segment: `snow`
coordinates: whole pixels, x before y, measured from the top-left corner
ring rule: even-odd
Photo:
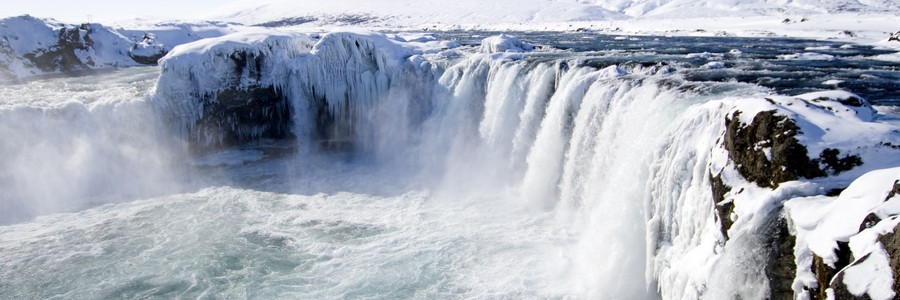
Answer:
[[[813,52],[806,52],[802,53],[788,54],[777,56],[781,59],[788,60],[834,60],[835,57],[832,55],[824,54]]]
[[[709,62],[703,65],[704,68],[713,69],[721,69],[726,67],[725,63],[724,62],[714,61],[713,62]]]
[[[151,38],[149,34],[145,39],[133,45],[129,50],[132,56],[147,57],[152,57],[161,56],[165,55],[168,51],[165,45],[160,43],[156,42],[155,38]]]
[[[888,257],[883,247],[877,240],[880,235],[890,233],[900,221],[896,216],[900,213],[900,196],[884,201],[895,180],[900,179],[900,166],[868,172],[856,179],[838,197],[818,196],[792,199],[784,203],[787,213],[793,224],[797,239],[796,251],[798,264],[798,278],[794,286],[795,291],[799,291],[805,286],[815,286],[815,280],[810,270],[811,260],[811,253],[821,257],[825,263],[833,267],[837,259],[836,254],[837,242],[849,242],[852,253],[858,260],[845,270],[843,280],[850,292],[859,295],[867,293],[874,299],[889,299],[893,297],[891,272],[888,263]],[[873,227],[860,232],[859,228],[863,220],[870,213],[874,213],[883,220]]]
[[[195,23],[171,23],[149,24],[135,21],[129,24],[130,28],[113,27],[90,23],[76,25],[60,23],[50,19],[41,19],[26,15],[0,19],[0,65],[5,65],[9,72],[8,77],[13,80],[51,73],[65,72],[64,68],[72,67],[76,69],[103,69],[141,65],[131,56],[151,57],[156,56],[177,45],[204,38],[219,36],[247,28],[239,25],[217,22]],[[71,66],[62,66],[63,69],[43,70],[24,57],[29,54],[40,54],[49,52],[59,44],[59,32],[63,29],[73,32],[77,31],[81,40],[77,41],[86,49],[75,49],[79,65]],[[151,36],[153,39],[144,39]]]
[[[485,38],[478,50],[438,41],[428,34],[389,35],[355,30],[329,33],[316,39],[289,29],[258,30],[178,46],[163,59],[156,99],[173,109],[187,128],[203,113],[195,97],[235,86],[272,85],[288,93],[296,113],[294,133],[301,137],[313,129],[310,102],[321,101],[338,123],[353,123],[358,139],[395,155],[411,149],[397,149],[409,143],[401,133],[411,131],[403,117],[404,101],[427,98],[438,119],[421,130],[432,130],[422,138],[434,142],[428,160],[470,135],[493,148],[484,157],[503,157],[499,161],[523,167],[521,187],[517,189],[525,200],[524,206],[539,210],[549,207],[596,207],[597,219],[578,220],[599,229],[620,226],[615,220],[625,215],[638,219],[642,213],[590,202],[594,194],[601,200],[617,189],[582,184],[608,177],[646,176],[646,184],[633,184],[634,195],[639,195],[649,188],[646,222],[647,233],[646,282],[658,282],[665,298],[729,298],[736,293],[748,299],[764,296],[765,274],[741,266],[765,264],[765,234],[785,206],[798,239],[795,253],[799,266],[811,266],[812,253],[834,263],[836,242],[852,239],[859,222],[877,203],[857,199],[856,191],[871,191],[870,170],[900,165],[900,157],[882,142],[900,143],[897,123],[876,112],[865,100],[849,92],[837,90],[793,95],[756,95],[718,99],[690,107],[682,116],[667,115],[668,110],[630,109],[629,100],[637,107],[686,107],[673,92],[652,83],[636,84],[621,77],[639,76],[615,65],[600,70],[579,67],[559,74],[559,66],[537,66],[527,73],[525,64],[508,56],[482,53],[522,49],[511,36],[501,35]],[[781,183],[777,189],[761,188],[741,178],[723,145],[724,120],[740,110],[739,121],[748,125],[758,113],[772,110],[795,121],[800,129],[796,139],[808,149],[810,158],[816,158],[826,149],[839,149],[842,155],[859,155],[864,165],[834,176]],[[622,245],[609,245],[590,235],[610,234],[589,230],[583,247],[574,254],[577,259],[596,263],[578,267],[587,275],[608,276],[596,268],[631,268],[643,263],[603,260],[602,265],[590,254],[602,249],[621,252]],[[727,241],[720,231],[710,193],[709,176],[719,175],[733,189],[724,196],[734,205]],[[263,67],[272,71],[258,79],[232,73],[228,57],[236,53],[254,53],[264,57]],[[642,244],[633,238],[641,230],[623,227],[616,237],[630,249],[640,249]],[[603,147],[596,147],[594,138],[621,146],[622,163],[610,160]],[[799,292],[815,283],[815,278],[801,267],[793,288]],[[652,167],[647,176],[627,162],[650,160]],[[837,200],[819,194],[851,185]],[[727,54],[698,52],[694,57],[716,58]],[[751,288],[735,290],[727,282],[739,282]],[[855,203],[853,208],[834,208],[835,203]],[[887,215],[895,209],[892,203],[881,208]],[[560,193],[559,205],[545,202]],[[660,124],[671,118],[677,123],[670,128]],[[772,156],[772,149],[760,146],[759,150]],[[631,136],[655,137],[634,142]],[[483,112],[472,113],[472,106],[483,107]],[[877,297],[879,287],[866,287]],[[620,295],[634,295],[626,288]],[[552,95],[545,90],[555,86]]]
[[[883,202],[883,183],[898,177],[899,169],[875,170],[900,165],[900,157],[881,143],[900,144],[897,124],[889,122],[862,99],[859,107],[844,104],[857,96],[842,90],[793,95],[764,95],[719,99],[689,108],[681,117],[634,107],[688,106],[663,87],[614,80],[635,75],[615,65],[599,70],[580,68],[562,74],[555,65],[540,65],[525,75],[525,66],[515,61],[534,47],[506,34],[484,38],[476,54],[427,33],[389,35],[348,28],[319,37],[300,33],[341,23],[365,28],[567,30],[578,28],[621,34],[713,35],[718,34],[834,38],[871,43],[879,38],[885,26],[898,25],[895,3],[855,4],[865,15],[841,13],[838,0],[812,5],[807,1],[794,1],[786,8],[768,0],[727,5],[711,1],[674,1],[550,2],[523,1],[431,3],[391,1],[375,3],[342,0],[309,4],[286,1],[238,1],[225,8],[218,19],[254,23],[308,15],[320,18],[303,28],[247,28],[227,23],[121,25],[130,29],[104,29],[97,42],[96,60],[103,65],[130,66],[118,45],[133,46],[132,54],[144,55],[172,49],[162,61],[154,102],[188,130],[205,111],[197,98],[231,88],[273,86],[289,95],[296,113],[295,134],[310,130],[309,103],[321,100],[338,122],[355,122],[362,132],[359,137],[387,150],[398,150],[398,127],[407,126],[397,112],[410,93],[428,94],[442,92],[427,104],[445,117],[426,129],[438,132],[432,139],[449,139],[454,148],[461,137],[476,136],[514,164],[527,165],[520,193],[538,210],[555,204],[541,203],[559,193],[562,205],[592,208],[581,222],[598,226],[586,231],[572,260],[594,262],[576,266],[584,273],[602,277],[609,274],[596,269],[621,267],[632,280],[644,264],[616,256],[597,264],[596,250],[642,249],[642,237],[647,240],[646,282],[658,282],[666,298],[729,298],[734,281],[746,287],[736,292],[748,299],[765,294],[763,274],[741,267],[763,263],[761,235],[783,204],[798,239],[795,253],[799,267],[794,287],[799,294],[816,282],[809,269],[813,253],[834,264],[836,241],[849,241],[855,257],[871,256],[846,270],[844,281],[851,292],[889,299],[892,280],[884,275],[886,253],[877,243],[877,234],[884,233],[895,219],[884,220],[874,228],[857,233],[859,223],[870,211],[886,218],[900,213],[900,199]],[[724,119],[740,111],[740,121],[749,124],[757,113],[770,110],[793,119],[801,129],[797,139],[808,148],[810,159],[829,148],[860,156],[865,165],[835,176],[784,183],[774,190],[761,188],[741,178],[720,142]],[[9,22],[12,48],[19,56],[56,40],[51,29],[65,25],[21,17]],[[650,177],[629,187],[637,202],[646,200],[646,212],[594,203],[587,200],[622,196],[582,182],[603,182],[602,178],[638,178]],[[720,234],[710,193],[709,175],[720,175],[732,189],[725,197],[734,207],[728,241]],[[194,161],[197,166],[238,165],[265,157],[259,150],[219,152]],[[262,77],[233,72],[233,54],[247,54],[261,58]],[[641,225],[604,235],[629,247],[607,244],[594,229],[622,226],[619,217],[637,221],[645,212],[647,233],[641,237]],[[736,48],[726,53],[692,53],[686,57],[711,60],[702,67],[715,70],[725,67],[721,57],[742,54]],[[779,57],[788,60],[833,60],[813,48]],[[25,63],[12,62],[16,74],[35,74]],[[593,144],[594,137],[624,148],[607,150]],[[633,167],[633,161],[653,160],[651,171]],[[829,189],[848,187],[839,197],[820,196]],[[604,151],[622,151],[627,158],[617,163]],[[471,113],[470,109],[484,99],[484,116]],[[676,127],[660,130],[668,119],[675,119]],[[589,292],[600,293],[586,281],[582,283]],[[757,148],[771,158],[771,147]],[[625,287],[616,295],[635,295]],[[216,132],[203,132],[207,139],[215,139]],[[463,124],[478,124],[471,132]],[[654,139],[631,139],[655,134]],[[840,33],[852,29],[856,37]],[[593,124],[593,116],[605,117]]]
[[[765,264],[769,257],[765,253],[766,233],[779,216],[783,204],[789,220],[789,229],[797,237],[795,253],[798,272],[793,287],[796,295],[805,295],[807,287],[814,287],[817,281],[811,271],[813,252],[832,265],[837,260],[834,251],[838,240],[846,242],[857,233],[860,221],[872,210],[885,216],[898,213],[898,203],[891,201],[881,204],[894,179],[900,178],[900,168],[877,170],[885,167],[900,166],[900,159],[894,150],[879,146],[884,141],[897,141],[898,125],[885,116],[879,115],[862,99],[860,108],[840,103],[859,96],[843,91],[824,91],[793,96],[770,96],[763,98],[729,98],[708,102],[684,114],[681,125],[671,131],[671,147],[659,159],[657,182],[653,186],[655,207],[647,226],[664,228],[662,236],[648,235],[648,243],[661,245],[654,255],[654,276],[658,278],[663,298],[678,299],[708,297],[717,299],[734,298],[765,298],[768,294],[758,288],[746,290],[734,288],[734,282],[757,287],[766,285],[765,274],[745,266]],[[770,110],[794,120],[800,128],[797,140],[808,148],[810,158],[815,158],[826,148],[840,149],[841,153],[859,155],[865,163],[854,169],[834,176],[781,183],[776,189],[760,188],[754,183],[748,182],[738,173],[723,146],[724,119],[740,111],[739,121],[748,125],[758,113]],[[713,206],[709,193],[710,187],[708,176],[719,176],[731,190],[725,194],[725,201],[734,204],[733,213],[728,217],[734,222],[727,232],[728,238],[721,236],[714,213],[700,208]],[[873,259],[863,270],[848,276],[849,280],[865,281],[872,278],[855,276],[884,266],[881,261]],[[880,286],[867,287],[874,298],[887,295],[881,288],[891,279],[879,277]],[[823,195],[830,189],[848,187],[837,200]],[[685,166],[697,166],[692,176],[681,173]],[[771,156],[769,147],[758,149]],[[704,145],[718,145],[711,149]],[[853,250],[855,254],[867,250]]]
[[[415,1],[407,0],[393,0],[374,3],[351,0],[301,2],[282,0],[253,1],[249,0],[237,0],[200,15],[201,18],[255,24],[299,18],[305,22],[294,25],[327,30],[347,26],[370,29],[403,30],[482,30],[509,31],[570,31],[578,29],[618,34],[663,35],[693,35],[778,36],[844,40],[868,44],[885,43],[891,33],[900,27],[900,19],[895,18],[900,6],[892,1],[808,0],[783,2],[767,0],[722,1],[654,0],[581,1],[502,0],[492,1],[465,0],[448,2],[436,0]]]
[[[483,53],[517,52],[524,52],[533,50],[534,46],[525,42],[523,42],[514,36],[503,34],[500,35],[488,37],[482,40],[479,51]]]

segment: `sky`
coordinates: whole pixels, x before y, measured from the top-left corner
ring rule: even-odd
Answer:
[[[154,0],[150,1],[144,0],[139,1],[131,0],[17,0],[3,2],[0,18],[28,14],[40,18],[53,18],[59,21],[70,23],[95,22],[105,23],[136,18],[161,19],[190,19],[194,16],[199,15],[208,10],[229,2],[229,0]]]

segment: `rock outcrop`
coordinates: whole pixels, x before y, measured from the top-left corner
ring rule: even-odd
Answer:
[[[86,70],[115,68],[145,65],[153,65],[169,51],[169,47],[197,40],[202,38],[219,36],[231,30],[228,24],[211,23],[142,25],[143,29],[133,29],[113,28],[94,23],[74,24],[59,23],[51,19],[40,19],[27,15],[0,19],[0,80],[11,81],[47,74],[62,74]]]
[[[156,65],[158,61],[168,53],[166,46],[156,41],[155,35],[147,33],[140,42],[134,43],[129,49],[129,55],[135,62],[146,65]]]
[[[815,138],[821,138],[822,133],[831,130],[816,124],[827,118],[839,118],[854,122],[872,122],[876,114],[867,101],[846,92],[830,93],[823,92],[802,95],[792,98],[767,99],[774,109],[753,111],[751,116],[743,116],[744,112],[735,109],[725,120],[725,131],[722,144],[735,171],[743,178],[761,188],[776,190],[784,183],[794,181],[812,181],[821,178],[838,176],[863,165],[863,159],[861,155],[827,147],[829,143],[820,143],[813,154],[804,143],[809,143],[809,136],[805,136],[804,130],[810,130]],[[764,239],[768,255],[765,270],[770,290],[770,299],[793,299],[798,291],[793,286],[797,271],[795,249],[798,245],[792,224],[782,214],[782,200],[774,203],[777,207],[766,220],[760,235]],[[840,270],[853,262],[852,254],[846,240],[837,242],[838,246],[832,257],[826,260],[812,252],[811,274],[818,286],[809,288],[808,295],[813,299],[825,299],[828,289],[833,287]],[[727,233],[740,216],[735,214],[735,197],[742,192],[732,193],[734,183],[723,179],[722,175],[710,174],[710,185],[715,207],[715,215],[722,234],[726,241],[731,238]],[[872,214],[860,224],[860,231],[872,227],[886,216]],[[822,116],[797,115],[797,104]],[[821,192],[835,196],[843,191],[844,186]],[[900,186],[894,186],[896,190],[900,191]],[[837,293],[841,293],[838,288],[833,290]]]
[[[728,151],[729,157],[735,163],[740,174],[746,179],[762,187],[777,188],[779,183],[803,178],[813,178],[826,176],[826,172],[820,169],[818,165],[808,157],[806,147],[800,144],[795,137],[799,132],[799,128],[795,122],[784,116],[777,115],[775,110],[760,112],[753,117],[753,121],[749,124],[743,124],[737,120],[741,112],[737,111],[726,120],[725,146]]]

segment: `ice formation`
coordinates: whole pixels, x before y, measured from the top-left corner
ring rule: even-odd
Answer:
[[[896,169],[875,170],[900,164],[894,145],[900,144],[896,124],[885,120],[863,99],[848,92],[836,91],[786,96],[752,96],[715,99],[679,87],[683,82],[656,67],[610,66],[600,69],[565,60],[529,62],[517,56],[468,53],[454,45],[361,32],[333,32],[316,41],[302,35],[268,31],[229,36],[180,46],[164,58],[154,103],[176,121],[171,123],[198,147],[227,146],[226,136],[249,142],[262,138],[270,127],[287,128],[302,146],[321,149],[350,148],[381,160],[409,162],[475,189],[478,185],[470,173],[480,173],[514,192],[522,207],[552,211],[576,230],[577,241],[568,254],[576,288],[588,298],[646,298],[659,293],[664,299],[808,297],[817,286],[809,270],[815,253],[833,267],[835,242],[849,242],[854,256],[870,255],[841,272],[849,294],[892,298],[890,279],[872,270],[884,270],[891,260],[875,238],[896,224],[892,201],[884,202],[884,195],[865,196],[871,205],[840,206],[871,184],[879,194],[883,184],[897,178]],[[234,91],[275,90],[268,100],[290,119],[262,113],[249,120],[236,117],[260,108],[254,92],[234,99]],[[526,50],[525,44],[502,35],[483,40],[482,52]],[[859,222],[873,208],[883,221],[859,233]],[[820,195],[849,186],[836,198]],[[207,118],[225,120],[210,127]],[[218,106],[223,100],[238,109]]]

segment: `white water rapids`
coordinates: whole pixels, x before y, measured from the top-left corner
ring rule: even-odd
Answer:
[[[494,60],[478,57],[455,62],[437,75],[422,76],[403,69],[391,74],[394,84],[421,86],[434,81],[426,90],[373,85],[390,90],[391,98],[365,99],[370,91],[361,86],[354,107],[331,109],[352,114],[363,153],[327,152],[305,143],[301,134],[312,130],[302,116],[304,94],[300,87],[285,87],[298,114],[295,131],[300,137],[293,154],[273,154],[270,148],[238,149],[202,165],[185,153],[183,142],[170,132],[147,96],[159,69],[137,68],[75,78],[51,79],[0,87],[0,171],[4,193],[0,198],[0,221],[9,224],[0,228],[0,298],[87,299],[132,298],[375,299],[651,299],[661,297],[694,297],[704,288],[685,283],[691,260],[680,260],[710,249],[686,253],[715,237],[708,178],[708,155],[725,121],[715,110],[697,108],[707,100],[756,89],[744,84],[719,84],[719,91],[687,87],[657,72],[657,68],[573,67],[556,62]],[[431,113],[423,118],[407,105],[411,100],[425,101]]]

